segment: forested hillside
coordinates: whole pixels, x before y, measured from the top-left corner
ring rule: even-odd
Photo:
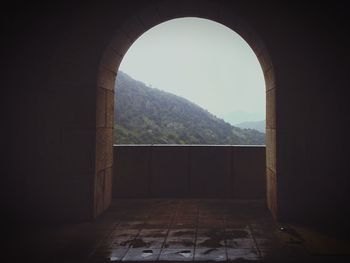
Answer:
[[[233,126],[184,98],[156,89],[148,87],[143,83],[135,80],[123,72],[119,71],[117,77],[115,95],[115,111],[116,109],[114,132],[114,144],[186,144],[249,145],[258,145],[265,144],[265,135],[253,129],[243,129]]]

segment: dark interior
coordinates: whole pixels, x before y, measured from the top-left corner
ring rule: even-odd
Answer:
[[[292,3],[273,1],[195,1],[121,0],[117,1],[89,2],[83,1],[10,4],[2,11],[3,36],[2,41],[2,71],[5,82],[1,90],[3,163],[2,184],[2,213],[10,258],[19,260],[35,258],[39,261],[77,262],[97,259],[92,256],[98,243],[119,223],[127,222],[129,212],[133,215],[130,222],[145,214],[134,210],[143,205],[153,208],[166,199],[175,204],[183,202],[197,211],[207,211],[215,222],[222,215],[229,219],[240,221],[239,230],[248,227],[257,248],[259,248],[253,226],[257,219],[266,233],[276,231],[276,236],[286,246],[286,250],[278,250],[278,246],[273,246],[275,252],[285,251],[270,260],[283,261],[290,254],[297,255],[296,262],[306,255],[289,248],[306,240],[287,226],[301,226],[341,242],[348,242],[349,204],[348,148],[349,122],[348,98],[349,42],[348,14],[342,1],[313,3],[298,1]],[[247,41],[257,55],[265,75],[267,109],[266,148],[249,149],[229,147],[158,148],[153,145],[152,162],[146,159],[151,148],[140,147],[132,150],[113,148],[114,82],[119,64],[126,51],[136,38],[153,26],[170,19],[189,16],[211,19],[235,30]],[[309,249],[308,260],[317,262],[331,257],[348,258],[350,249],[341,249],[342,245],[328,246],[327,242],[317,250]],[[262,247],[254,260],[265,260]],[[315,244],[322,239],[316,236],[312,239]],[[241,202],[246,202],[249,209],[245,210]],[[113,261],[102,256],[99,260]],[[153,216],[161,215],[159,210]]]

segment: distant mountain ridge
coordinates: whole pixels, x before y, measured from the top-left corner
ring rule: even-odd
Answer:
[[[262,120],[260,121],[255,121],[245,122],[239,123],[234,126],[236,126],[240,128],[249,129],[254,129],[260,132],[265,133],[266,124],[266,120]]]
[[[143,83],[134,79],[119,70],[117,77],[115,95],[115,107],[114,144],[201,144],[234,145],[261,145],[265,144],[265,135],[255,130],[249,129],[243,129],[233,126],[184,98],[164,91],[148,87]]]
[[[237,111],[233,111],[225,114],[222,114],[219,116],[232,125],[235,126],[240,123],[247,122],[255,122],[264,119],[261,114],[254,112],[249,112],[241,110]]]

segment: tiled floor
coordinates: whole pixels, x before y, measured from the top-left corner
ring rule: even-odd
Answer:
[[[115,201],[112,210],[117,211],[114,215],[115,223],[108,236],[104,238],[91,254],[90,262],[127,261],[233,261],[237,260],[256,261],[268,258],[270,253],[274,250],[282,249],[284,245],[274,233],[278,228],[262,202],[256,201],[206,200],[183,200],[123,200]],[[299,256],[304,252],[300,248],[292,256]]]
[[[305,236],[308,232],[304,231],[302,235],[285,225],[281,230],[281,225],[273,220],[263,201],[196,199],[126,199],[122,200],[114,200],[112,207],[94,222],[90,222],[52,227],[36,226],[27,226],[20,229],[16,228],[15,234],[10,230],[6,232],[13,233],[1,255],[9,262],[39,262],[86,263],[151,261],[170,262],[196,261],[259,262],[350,262],[350,247],[347,243],[342,247],[332,241],[320,242],[319,237],[314,235]]]

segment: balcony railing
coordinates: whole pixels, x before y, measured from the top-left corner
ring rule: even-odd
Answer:
[[[113,198],[159,198],[163,197],[182,198],[233,198],[256,199],[265,198],[266,181],[265,176],[265,146],[237,146],[215,145],[114,145],[114,165]]]

